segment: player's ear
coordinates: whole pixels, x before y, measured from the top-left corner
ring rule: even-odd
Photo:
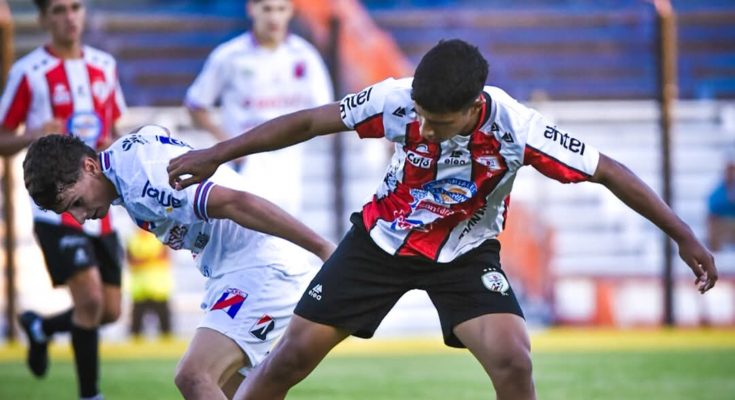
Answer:
[[[85,157],[82,163],[82,167],[83,171],[91,173],[94,175],[101,173],[101,169],[99,163],[99,161],[95,158],[94,158],[86,156]]]

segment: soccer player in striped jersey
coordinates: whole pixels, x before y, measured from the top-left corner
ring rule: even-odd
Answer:
[[[210,179],[185,191],[175,191],[168,186],[167,164],[169,159],[190,149],[188,145],[169,136],[168,131],[159,126],[147,125],[124,137],[99,154],[74,137],[53,135],[39,139],[30,146],[23,165],[26,186],[33,199],[42,207],[59,213],[68,212],[81,223],[87,219],[102,218],[112,205],[122,205],[138,226],[151,232],[162,242],[172,248],[190,250],[201,273],[207,279],[201,307],[206,312],[176,372],[175,382],[185,399],[225,399],[225,383],[261,362],[286,328],[298,299],[317,269],[295,243],[326,261],[334,249],[334,245],[270,202],[242,190],[241,178],[229,168],[223,167]]]
[[[468,348],[490,377],[498,399],[535,399],[529,340],[522,312],[499,261],[500,245],[496,238],[506,219],[512,185],[518,170],[528,164],[550,178],[569,183],[589,181],[603,185],[634,210],[654,223],[678,244],[681,257],[694,272],[698,289],[703,293],[715,286],[717,271],[713,257],[689,228],[655,193],[627,168],[547,120],[539,113],[521,104],[499,88],[485,85],[489,66],[476,47],[460,40],[441,41],[422,58],[412,79],[389,79],[344,98],[340,102],[279,117],[229,141],[173,159],[169,166],[169,184],[182,189],[211,175],[219,163],[256,152],[280,148],[321,135],[353,130],[362,138],[385,138],[395,144],[395,152],[384,178],[372,199],[352,218],[353,226],[310,284],[298,304],[289,328],[265,362],[244,383],[236,399],[283,399],[290,388],[309,374],[334,346],[350,335],[370,338],[385,315],[405,292],[412,289],[425,289],[437,309],[446,345]]]
[[[81,0],[35,0],[41,26],[48,32],[50,41],[21,58],[12,67],[0,103],[0,154],[7,155],[20,151],[38,137],[51,133],[64,133],[77,136],[94,148],[101,149],[109,145],[115,137],[115,123],[126,107],[118,82],[116,62],[111,55],[81,43],[85,19],[85,6]],[[55,333],[70,331],[77,372],[80,397],[85,398],[99,398],[98,326],[117,320],[120,314],[122,249],[109,216],[80,226],[69,214],[58,215],[32,206],[34,228],[53,286],[68,286],[74,307],[58,315],[43,317],[29,310],[20,316],[20,322],[29,339],[28,365],[36,377],[44,377],[48,366],[47,344]]]

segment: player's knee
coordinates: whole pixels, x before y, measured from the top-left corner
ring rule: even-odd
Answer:
[[[101,294],[97,294],[91,292],[82,298],[77,299],[74,305],[74,319],[78,324],[89,328],[98,326],[101,320],[103,311],[103,300]]]
[[[267,366],[265,369],[272,379],[283,382],[296,383],[305,377],[311,370],[315,364],[309,354],[308,349],[301,346],[297,346],[292,343],[287,343],[279,347],[271,356],[266,359]]]
[[[199,371],[197,369],[185,364],[177,367],[174,380],[176,386],[185,398],[189,398],[194,394],[198,392],[198,388],[208,385],[211,380],[207,374]]]
[[[105,324],[115,322],[120,318],[121,314],[121,308],[119,304],[113,305],[109,305],[105,304],[104,310],[101,319],[101,324]]]
[[[523,381],[532,376],[532,363],[530,353],[521,349],[517,351],[508,352],[499,357],[498,357],[495,368],[499,375],[517,382]]]

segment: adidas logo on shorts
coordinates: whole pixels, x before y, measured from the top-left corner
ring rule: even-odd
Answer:
[[[312,297],[318,301],[320,301],[322,297],[322,285],[320,284],[316,284],[313,288],[309,290],[308,295]]]

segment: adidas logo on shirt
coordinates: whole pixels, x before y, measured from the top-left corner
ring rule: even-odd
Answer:
[[[320,301],[322,297],[322,285],[320,284],[316,284],[313,288],[309,290],[308,295],[312,297],[318,301]]]

